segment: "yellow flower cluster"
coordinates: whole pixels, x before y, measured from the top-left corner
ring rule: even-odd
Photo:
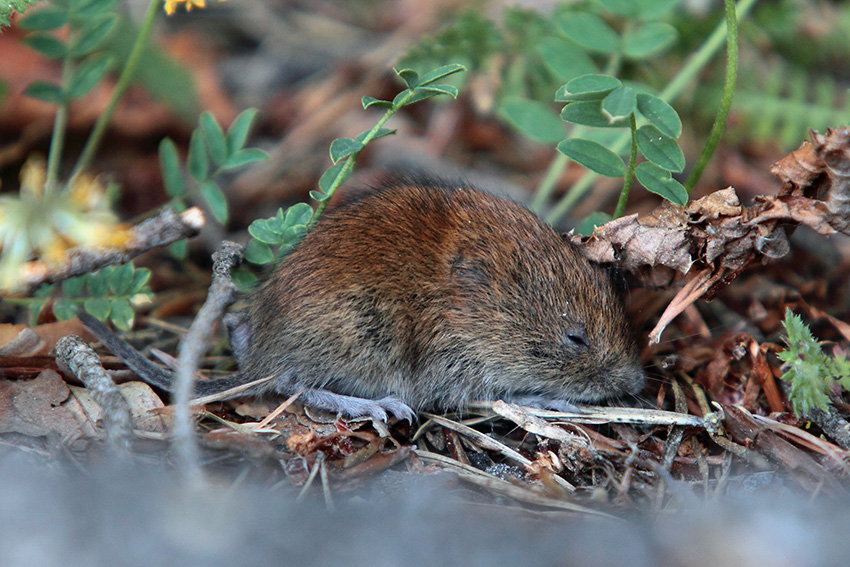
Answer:
[[[35,257],[49,265],[63,262],[69,249],[78,246],[120,247],[126,243],[130,233],[119,223],[110,208],[107,191],[96,177],[85,174],[79,175],[63,190],[45,188],[46,169],[43,157],[35,156],[28,159],[20,172],[20,191],[18,196],[7,194],[0,197],[0,289],[15,289],[20,283],[23,264]]]
[[[193,7],[204,8],[206,7],[206,0],[165,0],[164,9],[169,16],[173,14],[176,10],[178,5],[184,4],[187,12],[191,11]],[[223,1],[225,0],[218,0]]]

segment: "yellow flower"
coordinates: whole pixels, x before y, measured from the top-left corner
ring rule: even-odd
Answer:
[[[79,175],[64,189],[45,190],[46,170],[45,160],[40,155],[29,158],[21,170],[19,195],[5,194],[0,197],[0,289],[14,289],[21,283],[21,267],[29,260],[37,258],[49,264],[60,264],[65,261],[67,251],[77,246],[119,247],[125,245],[130,235],[126,227],[118,223],[111,210],[106,190],[97,178],[86,174]]]
[[[165,0],[164,9],[169,16],[173,14],[179,4],[184,4],[187,12],[191,11],[194,7],[205,8],[206,4],[206,0]],[[223,1],[225,0],[218,0]]]

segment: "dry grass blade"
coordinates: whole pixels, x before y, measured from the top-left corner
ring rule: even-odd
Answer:
[[[594,406],[582,406],[581,413],[563,412],[522,407],[502,401],[498,401],[492,404],[492,410],[501,416],[514,421],[526,416],[593,425],[612,423],[623,423],[667,426],[672,425],[696,427],[706,429],[712,428],[716,420],[716,414],[709,414],[703,418],[697,416],[659,410],[653,410],[634,408],[617,408]]]
[[[612,517],[611,515],[560,499],[556,499],[531,489],[518,486],[470,466],[465,465],[445,456],[427,451],[417,450],[416,455],[424,461],[432,463],[455,473],[463,480],[481,487],[493,492],[527,504],[559,509],[597,516]]]
[[[227,390],[206,396],[201,397],[191,400],[191,405],[195,406],[202,405],[234,397],[257,386],[264,384],[272,380],[274,376],[269,376],[246,383]]]
[[[430,414],[426,414],[433,422],[463,435],[467,437],[482,447],[488,449],[495,451],[510,459],[527,467],[532,466],[533,462],[520,454],[515,450],[483,433],[464,425],[441,416]]]

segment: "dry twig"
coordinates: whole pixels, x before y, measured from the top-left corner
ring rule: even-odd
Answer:
[[[141,222],[129,230],[129,236],[126,243],[120,248],[87,246],[81,246],[70,250],[65,254],[63,263],[56,265],[49,265],[41,260],[30,261],[22,269],[22,284],[33,288],[44,283],[51,283],[92,272],[109,265],[125,263],[146,251],[197,235],[206,223],[202,211],[195,206],[179,213],[170,207],[163,207],[155,216]]]

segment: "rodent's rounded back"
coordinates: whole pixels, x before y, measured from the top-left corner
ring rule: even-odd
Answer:
[[[577,249],[521,205],[468,187],[451,188],[437,183],[389,186],[351,203],[320,220],[255,295],[250,312],[252,336],[245,372],[256,377],[276,373],[280,385],[317,387],[360,397],[396,396],[414,408],[460,407],[471,400],[526,394],[568,401],[593,401],[638,391],[644,379],[623,305],[604,270],[588,262]]]

